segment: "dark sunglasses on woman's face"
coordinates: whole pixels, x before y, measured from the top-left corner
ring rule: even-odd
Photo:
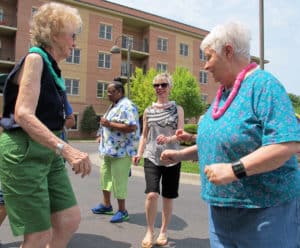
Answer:
[[[153,84],[154,89],[155,88],[160,88],[158,87],[165,88],[170,84],[166,83],[163,83],[159,84]]]

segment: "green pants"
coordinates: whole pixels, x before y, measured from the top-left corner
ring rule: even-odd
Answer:
[[[131,164],[131,158],[127,156],[125,157],[119,158],[115,158],[108,156],[104,156],[104,160],[100,167],[100,172],[101,184],[102,190],[110,191],[111,192],[112,191],[115,198],[118,199],[125,199],[127,198],[127,194],[128,176]]]
[[[77,204],[67,173],[62,157],[58,156],[54,152],[32,140],[22,129],[10,131],[4,131],[0,138],[0,177],[5,204],[10,224],[12,231],[15,236],[47,230],[51,227],[51,214],[71,207]]]

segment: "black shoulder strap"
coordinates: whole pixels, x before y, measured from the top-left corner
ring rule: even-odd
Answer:
[[[5,90],[7,86],[7,85],[20,69],[22,66],[25,60],[26,56],[25,56],[20,59],[20,60],[15,66],[9,74],[8,74],[4,83],[3,90],[4,93],[5,91]]]

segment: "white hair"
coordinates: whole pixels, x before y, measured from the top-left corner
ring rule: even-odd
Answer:
[[[153,84],[157,82],[158,81],[165,81],[170,85],[168,86],[172,86],[172,77],[169,73],[163,72],[165,73],[161,73],[155,76],[153,80]]]
[[[201,44],[200,48],[203,50],[207,48],[210,48],[216,51],[217,54],[221,54],[222,50],[225,45],[229,44],[233,47],[235,55],[244,57],[250,60],[250,43],[251,37],[250,30],[246,26],[239,22],[230,22],[223,25],[218,25],[214,27],[211,31],[204,39]]]

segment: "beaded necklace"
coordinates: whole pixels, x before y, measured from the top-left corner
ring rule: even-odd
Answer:
[[[252,63],[248,65],[237,75],[237,76],[232,90],[229,95],[224,105],[219,109],[219,105],[223,90],[225,89],[224,85],[221,85],[218,90],[215,103],[214,104],[212,111],[212,116],[214,120],[218,119],[223,115],[230,105],[237,94],[239,90],[241,83],[244,79],[246,75],[250,70],[254,69],[257,65],[256,63]]]

